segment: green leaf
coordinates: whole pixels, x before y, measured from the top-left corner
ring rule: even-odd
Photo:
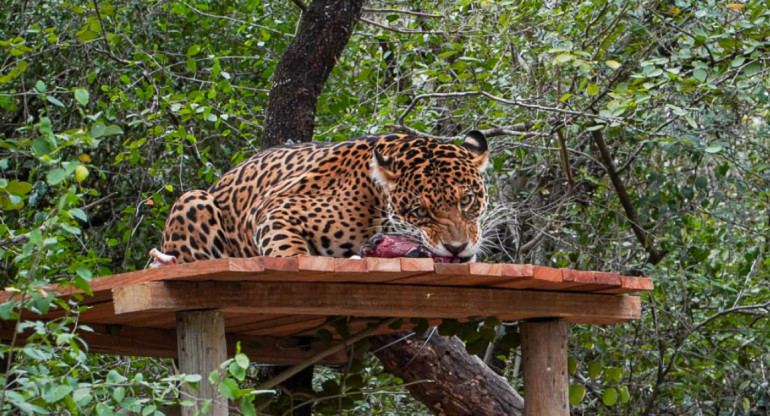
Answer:
[[[228,368],[230,374],[238,380],[242,382],[245,378],[246,374],[246,370],[242,367],[241,367],[234,361],[232,362],[231,362]]]
[[[412,330],[416,333],[420,334],[425,333],[428,329],[430,325],[427,319],[421,318],[411,318],[411,323],[415,325]]]
[[[600,374],[603,367],[603,362],[599,361],[595,361],[588,363],[587,367],[588,377],[595,380],[599,375]]]
[[[237,400],[241,395],[241,391],[234,379],[226,378],[219,384],[219,390],[222,395],[231,400]]]
[[[630,400],[630,396],[629,391],[627,386],[622,386],[618,388],[618,390],[620,395],[620,399],[623,404],[628,403]]]
[[[621,65],[618,61],[612,60],[607,60],[605,63],[608,67],[614,70],[619,68]]]
[[[246,369],[248,368],[249,364],[249,357],[242,353],[239,353],[235,355],[235,361],[241,368]]]
[[[697,176],[694,183],[696,188],[699,190],[705,190],[708,185],[708,178],[704,175],[700,175],[698,176]]]
[[[72,398],[75,403],[79,406],[84,406],[91,402],[93,398],[90,388],[81,388],[76,390],[72,394]]]
[[[256,416],[256,408],[253,401],[253,397],[250,395],[246,395],[241,398],[240,403],[240,409],[243,416]]]
[[[26,195],[32,189],[32,185],[27,182],[22,182],[15,180],[11,180],[5,187],[6,192],[16,195]]]
[[[721,152],[723,150],[722,146],[716,145],[711,145],[707,147],[703,150],[707,153],[714,154]]]
[[[107,378],[107,382],[113,384],[120,384],[126,382],[128,379],[113,369],[108,372]]]
[[[603,372],[603,377],[607,383],[617,383],[621,380],[622,376],[622,368],[618,367],[606,367]]]
[[[479,331],[481,338],[489,342],[493,342],[495,339],[497,334],[496,333],[495,329],[487,326],[483,326]]]
[[[125,396],[125,388],[121,386],[114,389],[112,393],[112,398],[117,402],[121,402]]]
[[[101,121],[96,121],[91,127],[91,137],[95,139],[104,136],[106,129],[106,128],[105,124]]]
[[[50,153],[53,149],[49,141],[44,138],[40,137],[34,140],[33,140],[31,144],[31,148],[34,154],[39,157]]]
[[[438,333],[443,336],[454,336],[457,332],[459,325],[459,321],[455,319],[444,319],[438,327]]]
[[[48,172],[46,176],[46,180],[49,185],[56,185],[63,181],[67,177],[65,170],[58,168],[52,170]]]
[[[87,222],[88,220],[87,214],[81,209],[79,208],[75,208],[68,210],[68,213],[74,217],[84,222]]]
[[[574,95],[570,93],[565,93],[567,94],[562,95],[559,99],[560,102],[564,102],[566,101]]]
[[[569,385],[569,401],[570,405],[575,406],[581,403],[585,396],[586,390],[584,386],[579,384],[577,385]]]
[[[39,92],[45,92],[47,88],[45,83],[41,80],[38,80],[35,84],[35,89]]]
[[[65,107],[65,105],[60,101],[54,97],[50,95],[47,95],[46,98],[47,101],[59,107]]]
[[[578,360],[574,357],[569,355],[568,360],[568,371],[569,375],[573,375],[576,373],[578,365]]]
[[[91,280],[92,278],[92,274],[90,270],[86,268],[82,267],[80,267],[76,269],[76,274],[86,280]]]
[[[473,355],[477,355],[483,353],[487,347],[488,342],[482,338],[480,338],[475,341],[466,343],[466,350],[469,354]]]
[[[759,61],[755,61],[744,67],[743,71],[742,71],[745,76],[750,76],[754,75],[758,73],[762,70],[762,66],[760,62]]]
[[[558,55],[557,55],[554,60],[555,63],[559,65],[566,63],[574,59],[574,55],[570,53],[563,53]]]
[[[196,44],[197,45],[193,45],[188,48],[187,53],[188,56],[193,56],[197,54],[201,51],[201,46]]]
[[[594,96],[598,94],[599,90],[599,88],[597,84],[591,83],[593,84],[589,84],[586,88],[586,92],[587,92],[589,96]]]
[[[122,129],[118,126],[113,124],[106,127],[103,134],[105,136],[118,135],[123,134],[123,133]]]
[[[693,70],[693,77],[697,80],[704,83],[707,78],[708,74],[705,70],[700,68],[697,68]]]
[[[346,378],[345,383],[346,387],[349,389],[358,389],[362,388],[365,384],[363,377],[359,374],[351,374]]]
[[[86,89],[82,88],[75,88],[74,92],[74,96],[77,102],[84,106],[88,104],[89,100],[89,93]]]
[[[610,388],[606,389],[602,396],[602,401],[605,405],[609,407],[613,406],[617,403],[618,399],[618,393],[616,389],[614,388]]]
[[[219,374],[217,370],[214,370],[209,373],[208,380],[210,384],[215,385],[219,382]]]

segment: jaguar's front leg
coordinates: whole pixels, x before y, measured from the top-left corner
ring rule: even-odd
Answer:
[[[290,212],[282,210],[271,210],[258,221],[254,235],[254,243],[260,254],[264,256],[281,257],[289,257],[299,255],[313,254],[306,239],[299,219],[296,215],[292,216]]]

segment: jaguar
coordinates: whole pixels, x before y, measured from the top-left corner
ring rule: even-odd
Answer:
[[[481,243],[481,216],[488,205],[488,194],[483,177],[489,154],[486,137],[480,131],[469,131],[458,143],[418,135],[389,133],[330,143],[312,142],[271,148],[258,153],[229,171],[207,190],[195,190],[184,193],[172,207],[163,232],[161,250],[153,249],[154,266],[226,257],[318,255],[340,257],[356,256],[372,236],[383,231],[411,239],[434,259],[449,262],[471,261],[478,254]]]

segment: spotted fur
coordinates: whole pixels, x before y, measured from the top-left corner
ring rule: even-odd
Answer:
[[[480,217],[487,204],[486,188],[481,174],[487,164],[487,141],[480,132],[472,131],[461,146],[431,138],[396,134],[372,136],[336,143],[308,143],[274,148],[260,152],[228,172],[207,191],[197,190],[184,193],[173,206],[163,233],[163,253],[177,257],[179,262],[225,257],[247,257],[260,255],[282,257],[305,254],[345,257],[356,254],[369,237],[387,227],[393,232],[410,235],[416,238],[437,255],[470,258],[477,252],[480,242]]]

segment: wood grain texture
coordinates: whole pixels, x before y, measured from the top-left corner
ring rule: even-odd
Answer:
[[[217,386],[210,383],[207,375],[227,359],[227,353],[224,318],[221,313],[214,311],[184,311],[177,314],[177,346],[180,371],[185,374],[198,374],[202,376],[202,380],[198,384],[198,389],[186,388],[187,392],[196,399],[196,405],[182,408],[182,416],[193,416],[199,413],[204,400],[212,400],[213,402],[208,413],[213,416],[228,416],[228,401],[220,392]]]
[[[644,277],[634,277],[620,276],[621,282],[621,286],[619,287],[598,291],[598,293],[611,294],[622,294],[653,291],[654,285],[652,279]]]
[[[536,291],[517,291],[476,288],[380,285],[332,283],[277,282],[169,282],[149,283],[114,289],[114,301],[116,314],[144,312],[170,312],[194,309],[217,309],[233,313],[274,313],[292,315],[357,316],[447,318],[464,319],[471,316],[495,316],[504,320],[559,317],[575,323],[590,322],[610,323],[639,318],[641,311],[639,298],[576,293],[552,293]]]
[[[568,388],[567,343],[567,327],[565,322],[561,320],[529,321],[521,323],[522,368],[524,389],[525,416],[569,416]]]

